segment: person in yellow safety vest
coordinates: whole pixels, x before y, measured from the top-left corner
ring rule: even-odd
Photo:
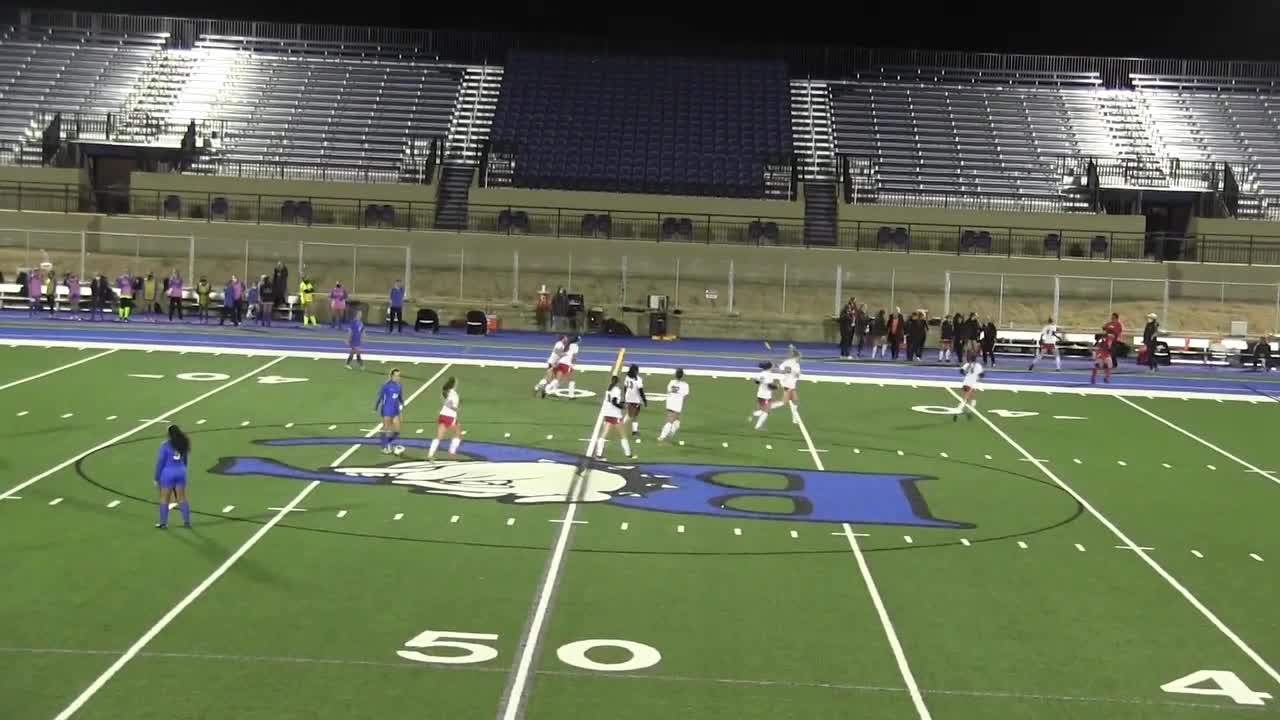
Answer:
[[[314,312],[314,299],[315,285],[310,279],[308,275],[304,275],[299,283],[299,301],[302,307],[303,323],[304,327],[313,326],[318,326],[318,322]]]

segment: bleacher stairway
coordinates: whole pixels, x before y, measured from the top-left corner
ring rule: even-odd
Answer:
[[[458,162],[446,162],[443,166],[437,191],[434,225],[436,229],[457,230],[464,230],[468,228],[469,196],[470,185],[476,169],[475,165]]]
[[[1123,183],[1128,186],[1148,188],[1158,188],[1169,187],[1170,181],[1163,169],[1166,160],[1152,134],[1151,127],[1142,104],[1134,93],[1127,91],[1107,91],[1098,93],[1099,104],[1112,145],[1118,152],[1118,159],[1124,162]],[[1103,184],[1108,184],[1105,177]]]
[[[825,82],[804,79],[791,81],[791,120],[797,168],[801,182],[834,182],[837,178],[836,147],[829,85]]]
[[[805,212],[804,237],[806,245],[833,246],[837,245],[837,226],[838,214],[836,185],[831,182],[809,182],[804,184]]]
[[[445,162],[459,162],[475,166],[479,163],[481,151],[490,134],[503,76],[503,68],[494,66],[467,67],[463,75],[455,102],[445,143]]]

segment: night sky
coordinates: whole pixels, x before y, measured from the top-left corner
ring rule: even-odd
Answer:
[[[1019,2],[967,0],[960,2],[829,2],[821,0],[802,2],[656,2],[535,0],[524,3],[442,0],[421,3],[337,2],[191,2],[176,3],[97,0],[47,0],[26,6],[188,16],[441,29],[518,30],[607,37],[617,47],[709,45],[708,36],[740,43],[776,43],[1119,56],[1232,59],[1280,59],[1280,2],[1213,2],[1037,1]]]

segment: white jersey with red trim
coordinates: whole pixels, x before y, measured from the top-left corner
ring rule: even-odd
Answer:
[[[780,377],[782,388],[791,390],[796,388],[801,375],[800,361],[796,358],[787,358],[780,363],[778,367],[778,373]]]
[[[1058,327],[1054,324],[1049,324],[1044,326],[1041,332],[1040,341],[1042,345],[1051,346],[1055,346],[1059,340]]]
[[[757,399],[766,400],[770,400],[773,398],[774,390],[773,386],[776,380],[775,375],[770,371],[766,370],[760,372],[755,379],[757,386]]]
[[[460,399],[456,390],[450,390],[445,398],[444,402],[439,412],[439,416],[457,418],[460,406]]]
[[[667,387],[666,410],[678,413],[682,412],[684,402],[690,391],[688,383],[682,380],[671,380]]]
[[[625,398],[625,403],[638,405],[643,403],[642,393],[644,386],[643,379],[638,376],[635,379],[628,376],[624,378]]]
[[[579,352],[579,343],[569,343],[558,360],[558,364],[573,368]]]
[[[559,362],[566,350],[567,342],[563,337],[555,343],[547,360],[547,366],[554,367]]]
[[[963,386],[973,388],[978,386],[984,373],[984,369],[981,363],[977,361],[973,361],[964,364],[961,369],[964,375]]]
[[[604,406],[604,418],[620,419],[623,415],[621,406],[623,399],[623,391],[620,386],[616,385],[607,391]]]

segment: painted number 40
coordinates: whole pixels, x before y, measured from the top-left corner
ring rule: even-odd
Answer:
[[[1163,691],[1170,693],[1210,696],[1228,697],[1238,704],[1258,706],[1264,705],[1266,700],[1272,697],[1269,693],[1251,690],[1234,672],[1221,670],[1199,670],[1160,686]]]
[[[485,642],[497,642],[498,634],[426,630],[404,644],[409,650],[400,650],[396,653],[401,658],[417,662],[447,664],[470,664],[486,662],[498,657],[500,651]],[[569,643],[558,648],[557,655],[562,662],[581,669],[610,672],[622,672],[640,670],[656,665],[662,658],[658,650],[642,643],[616,639],[589,639]],[[615,662],[604,662],[590,659],[586,653],[597,648],[621,649],[630,655],[627,659]]]

